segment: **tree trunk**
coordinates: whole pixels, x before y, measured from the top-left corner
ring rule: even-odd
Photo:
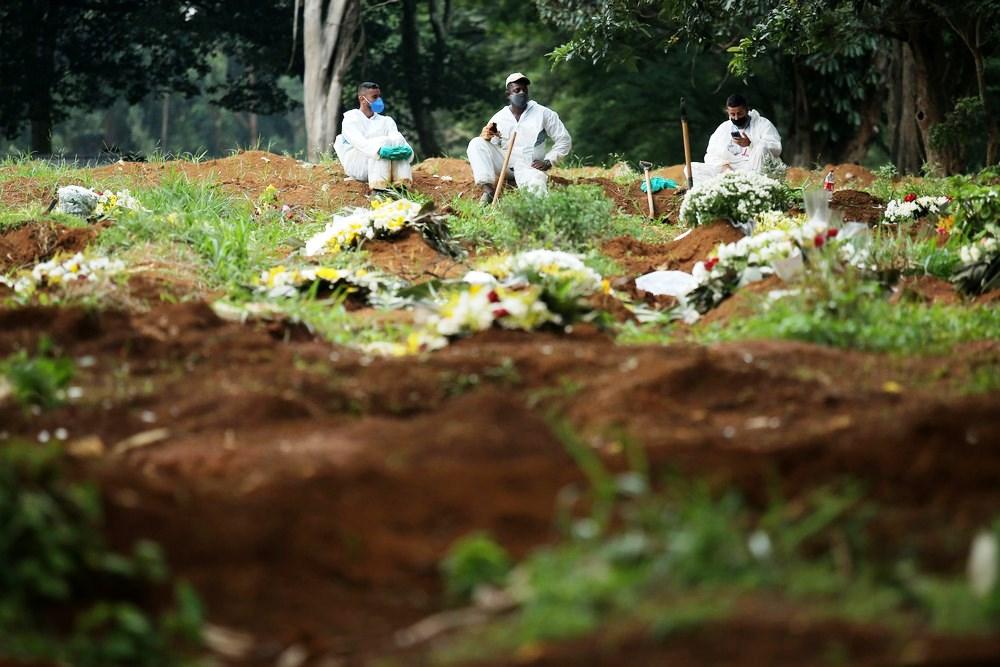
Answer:
[[[432,115],[428,112],[429,106],[424,98],[424,91],[428,89],[421,73],[420,64],[419,27],[417,21],[417,0],[403,0],[400,53],[401,60],[405,77],[407,98],[413,118],[414,126],[423,156],[441,155],[442,151],[436,137],[435,125]]]
[[[343,89],[343,75],[356,54],[360,21],[360,0],[304,0],[303,22],[304,84],[304,106],[308,159],[314,163],[325,153],[331,150],[339,124],[341,94]]]
[[[161,151],[165,154],[167,152],[167,148],[169,125],[170,101],[170,93],[166,92],[162,94],[161,115],[160,140]]]
[[[954,75],[942,70],[941,54],[945,47],[939,33],[934,35],[928,32],[923,33],[911,30],[908,46],[912,54],[915,67],[915,96],[914,115],[928,162],[944,175],[953,174],[961,168],[960,161],[953,150],[932,147],[930,140],[930,131],[933,126],[943,121],[946,113],[951,109],[952,96],[948,94]]]
[[[31,128],[31,149],[33,153],[49,154],[53,151],[51,137],[53,122],[53,108],[52,89],[55,78],[55,30],[53,26],[57,23],[55,15],[56,10],[49,1],[35,2],[33,16],[25,18],[30,31],[35,33],[35,47],[32,57],[26,65],[33,72],[32,85],[28,93],[28,117]]]
[[[865,100],[860,111],[861,121],[854,134],[846,144],[835,161],[840,162],[859,163],[863,160],[876,136],[882,109],[882,98],[873,92]]]
[[[811,128],[811,117],[808,100],[807,89],[801,64],[797,59],[792,62],[793,85],[792,98],[791,146],[789,152],[791,165],[810,166],[818,157],[814,153],[813,139]]]
[[[907,45],[896,41],[889,79],[892,83],[887,102],[887,112],[889,135],[888,148],[897,171],[901,174],[919,172],[923,159],[922,147],[919,133],[915,118],[916,94],[916,72],[912,53]]]

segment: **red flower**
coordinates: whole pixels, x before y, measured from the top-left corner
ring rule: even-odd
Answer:
[[[826,238],[828,239],[833,238],[837,236],[839,232],[839,230],[835,228],[831,228],[827,230],[826,234]]]
[[[491,303],[496,303],[500,301],[500,299],[496,291],[490,291],[488,295],[488,301]]]
[[[504,308],[498,308],[493,311],[494,318],[502,318],[510,315],[509,311]]]
[[[716,257],[706,260],[704,264],[706,271],[711,271],[718,262],[720,260]]]
[[[825,242],[825,236],[821,233],[814,236],[814,245],[818,248],[823,246]]]
[[[907,203],[915,201],[917,198],[916,194],[912,193],[908,193],[904,198],[904,202],[908,202]]]

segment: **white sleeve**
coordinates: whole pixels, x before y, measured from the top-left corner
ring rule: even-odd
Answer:
[[[770,121],[765,118],[759,118],[760,126],[755,133],[755,136],[752,141],[759,144],[760,148],[768,151],[775,157],[780,157],[782,149],[781,138],[776,128]]]
[[[720,167],[725,164],[731,164],[731,156],[727,149],[729,144],[732,140],[725,122],[713,133],[709,141],[704,160],[706,164]]]
[[[556,112],[550,109],[546,109],[543,121],[543,128],[548,135],[553,141],[553,147],[548,152],[544,158],[554,165],[561,159],[566,157],[570,153],[572,146],[572,142],[570,134]]]
[[[370,139],[366,136],[363,125],[364,121],[360,120],[356,114],[345,114],[342,129],[342,133],[349,144],[363,154],[371,158],[378,158],[378,150],[382,147],[383,137],[374,137]]]

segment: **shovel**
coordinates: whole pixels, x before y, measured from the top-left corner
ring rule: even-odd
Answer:
[[[497,182],[491,204],[495,206],[499,198],[507,177],[509,163],[515,143],[517,132],[513,130],[509,144]]]
[[[650,179],[650,170],[652,166],[652,163],[647,161],[640,161],[639,164],[643,170],[644,174],[649,211],[649,218],[655,218],[655,211],[654,202]]]

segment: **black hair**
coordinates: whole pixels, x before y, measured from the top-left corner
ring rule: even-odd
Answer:
[[[373,82],[367,81],[360,84],[357,89],[357,95],[361,96],[370,90],[380,90],[379,84]]]
[[[726,102],[726,106],[730,108],[735,108],[742,107],[749,108],[748,102],[746,98],[742,95],[738,94],[732,94],[727,98]]]

